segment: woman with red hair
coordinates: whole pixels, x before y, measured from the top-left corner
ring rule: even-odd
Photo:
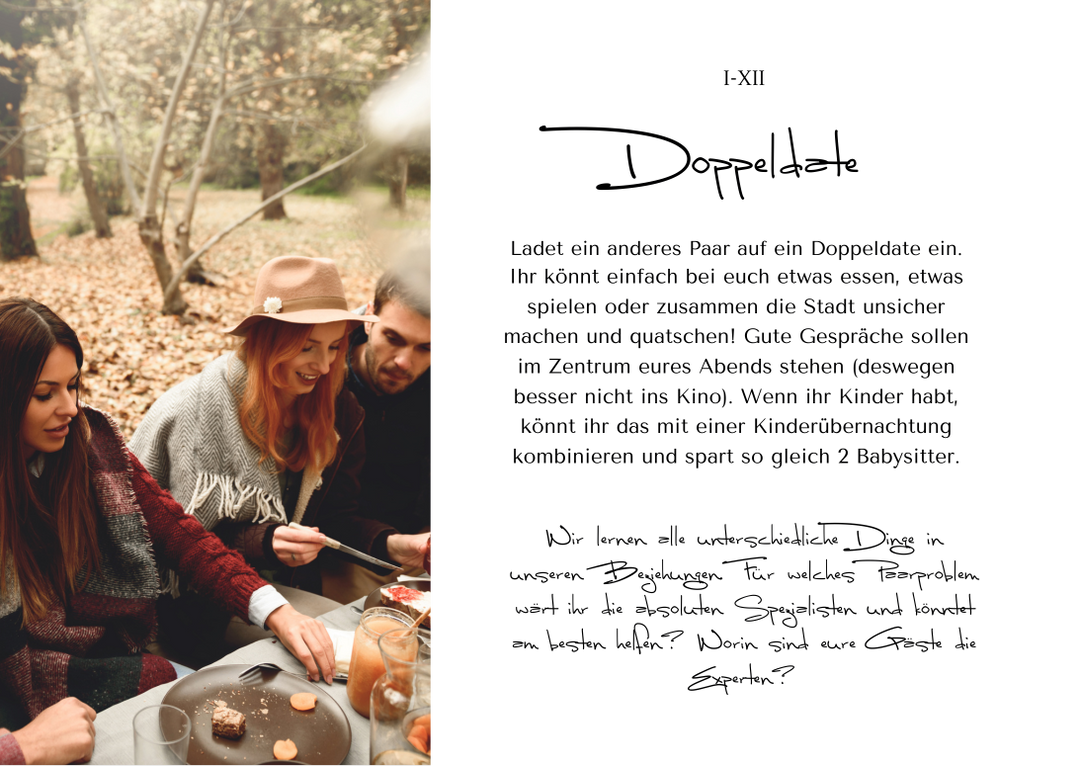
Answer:
[[[162,589],[162,566],[175,570],[223,611],[274,631],[315,677],[333,678],[335,650],[323,624],[299,613],[234,552],[230,551],[164,492],[127,448],[112,419],[78,400],[83,352],[76,333],[50,309],[27,298],[0,299],[0,355],[5,367],[0,384],[0,566],[0,728],[0,759],[20,758],[15,746],[43,742],[38,726],[6,732],[50,711],[45,719],[58,743],[73,723],[80,730],[63,757],[77,757],[92,745],[92,715],[82,706],[62,701],[73,696],[97,711],[176,678],[176,669],[168,660],[143,652],[159,630],[155,606]],[[58,752],[30,750],[21,757],[62,757]]]
[[[377,321],[377,317],[360,317],[348,311],[340,276],[329,259],[283,256],[264,264],[257,279],[255,307],[247,318],[226,332],[244,339],[238,351],[215,359],[203,372],[171,389],[151,407],[129,445],[155,478],[191,514],[244,556],[257,570],[274,570],[276,584],[319,594],[321,590],[319,559],[327,535],[376,557],[411,565],[422,565],[430,548],[430,535],[400,535],[390,526],[365,518],[358,505],[358,476],[364,460],[363,411],[343,385],[347,331],[362,321]],[[303,596],[278,588],[303,609]],[[306,529],[289,528],[292,521]]]

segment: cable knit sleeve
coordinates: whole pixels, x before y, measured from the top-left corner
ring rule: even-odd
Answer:
[[[254,591],[266,584],[238,553],[227,548],[216,535],[205,530],[197,519],[184,513],[182,508],[169,493],[159,487],[135,455],[129,452],[133,473],[132,486],[146,521],[155,552],[161,564],[176,569],[185,582],[191,583],[198,593],[208,596],[227,611],[248,621],[249,602]]]
[[[238,551],[251,566],[258,570],[275,567],[280,564],[272,548],[274,530],[283,524],[275,522],[267,522],[256,524],[248,522],[238,522],[224,521],[214,527],[213,532],[230,548]]]

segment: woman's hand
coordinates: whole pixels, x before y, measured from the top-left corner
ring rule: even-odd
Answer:
[[[275,633],[289,651],[303,663],[308,673],[309,679],[318,680],[321,675],[327,684],[332,684],[336,665],[334,647],[324,624],[295,610],[291,605],[286,604],[274,610],[267,619],[266,626]]]
[[[296,567],[313,562],[324,546],[326,537],[318,532],[318,527],[299,529],[283,526],[275,528],[272,546],[275,554],[281,562],[290,567]]]
[[[95,733],[94,721],[96,714],[94,710],[74,697],[68,697],[43,710],[33,721],[13,734],[21,749],[27,764],[61,764],[86,762],[91,758],[94,749]]]
[[[430,532],[414,535],[394,534],[387,537],[387,544],[388,556],[393,560],[405,566],[422,567],[430,574],[431,538]]]

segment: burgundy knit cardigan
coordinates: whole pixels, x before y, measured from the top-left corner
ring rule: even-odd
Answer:
[[[24,627],[21,601],[11,591],[0,594],[0,693],[14,694],[32,719],[44,709],[70,695],[99,711],[175,678],[175,671],[167,660],[140,651],[157,636],[156,602],[160,589],[158,568],[172,567],[199,592],[206,593],[223,608],[247,621],[248,607],[253,592],[266,583],[239,557],[179,506],[166,491],[160,489],[135,456],[128,451],[114,422],[105,414],[87,407],[85,411],[91,428],[90,473],[98,508],[98,541],[102,556],[101,570],[92,574],[85,588],[70,597],[66,608],[54,601],[44,618]]]

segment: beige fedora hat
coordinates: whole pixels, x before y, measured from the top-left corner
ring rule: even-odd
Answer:
[[[378,317],[373,315],[360,316],[349,311],[341,278],[333,262],[325,258],[312,258],[301,256],[282,256],[268,261],[259,271],[255,289],[255,306],[244,320],[224,332],[243,337],[254,323],[267,319],[303,324],[320,324],[341,321],[353,323],[378,321]]]

